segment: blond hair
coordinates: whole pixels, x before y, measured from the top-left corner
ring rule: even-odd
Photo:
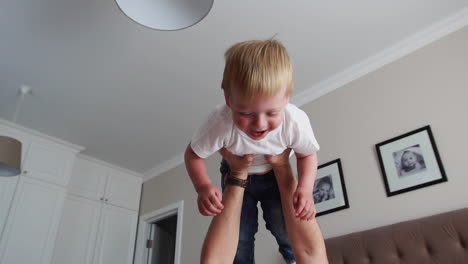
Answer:
[[[228,96],[230,91],[234,87],[242,99],[250,99],[257,95],[264,96],[275,96],[286,84],[286,95],[290,96],[293,89],[293,75],[292,64],[285,47],[277,40],[270,39],[268,40],[256,40],[241,42],[232,46],[226,51],[225,56],[226,63],[223,76],[222,87]]]

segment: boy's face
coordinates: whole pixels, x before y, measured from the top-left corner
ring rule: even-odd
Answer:
[[[321,185],[319,189],[319,193],[321,197],[326,196],[324,195],[329,195],[330,190],[331,188],[330,184],[326,183],[325,183]]]
[[[414,168],[417,162],[417,158],[415,154],[411,152],[407,152],[403,154],[402,159],[403,165],[407,168]]]
[[[264,138],[269,132],[277,128],[282,122],[284,118],[284,109],[290,98],[286,94],[286,86],[284,86],[282,90],[273,96],[257,96],[250,100],[244,100],[237,94],[236,89],[230,89],[229,95],[225,94],[226,104],[231,108],[234,122],[237,127],[251,138],[257,140]]]

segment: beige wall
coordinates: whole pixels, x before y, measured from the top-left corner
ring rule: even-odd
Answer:
[[[467,162],[468,138],[468,27],[465,28],[357,80],[302,107],[309,115],[322,149],[319,153],[319,162],[324,163],[336,158],[341,158],[349,200],[350,208],[322,216],[318,218],[325,236],[329,237],[468,206],[468,196],[465,191],[468,184],[467,170],[464,166]],[[387,198],[375,151],[375,144],[420,127],[430,124],[448,177],[448,182],[435,185]],[[149,181],[144,184],[141,211],[142,215],[180,200],[185,200],[181,264],[198,263],[200,248],[210,219],[199,215],[196,203],[196,195],[182,164],[176,168]],[[270,234],[262,228],[257,236],[257,263],[281,263],[276,246]],[[208,159],[209,172],[214,182],[219,182],[218,163],[219,156]]]

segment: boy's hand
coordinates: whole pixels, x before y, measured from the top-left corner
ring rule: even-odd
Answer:
[[[311,192],[307,190],[304,188],[298,187],[294,193],[293,198],[293,202],[295,210],[296,217],[300,218],[302,220],[310,220],[314,218],[316,213],[315,205],[312,196]]]
[[[250,167],[253,160],[253,155],[249,154],[241,157],[233,154],[223,147],[220,151],[220,153],[227,162],[228,162],[230,169],[231,176],[234,177],[242,179],[247,179],[248,173],[248,168]]]
[[[197,200],[199,211],[202,215],[207,216],[214,216],[219,214],[224,207],[222,203],[222,196],[221,191],[212,184],[208,184],[198,189],[198,198]]]

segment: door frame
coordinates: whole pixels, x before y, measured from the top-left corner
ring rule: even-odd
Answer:
[[[147,264],[147,258],[149,251],[146,247],[146,241],[150,234],[151,224],[154,222],[172,215],[177,215],[176,239],[175,244],[174,264],[180,264],[181,246],[182,231],[183,221],[183,214],[184,200],[179,201],[141,216],[140,217],[138,228],[138,232],[135,259],[135,264]]]

